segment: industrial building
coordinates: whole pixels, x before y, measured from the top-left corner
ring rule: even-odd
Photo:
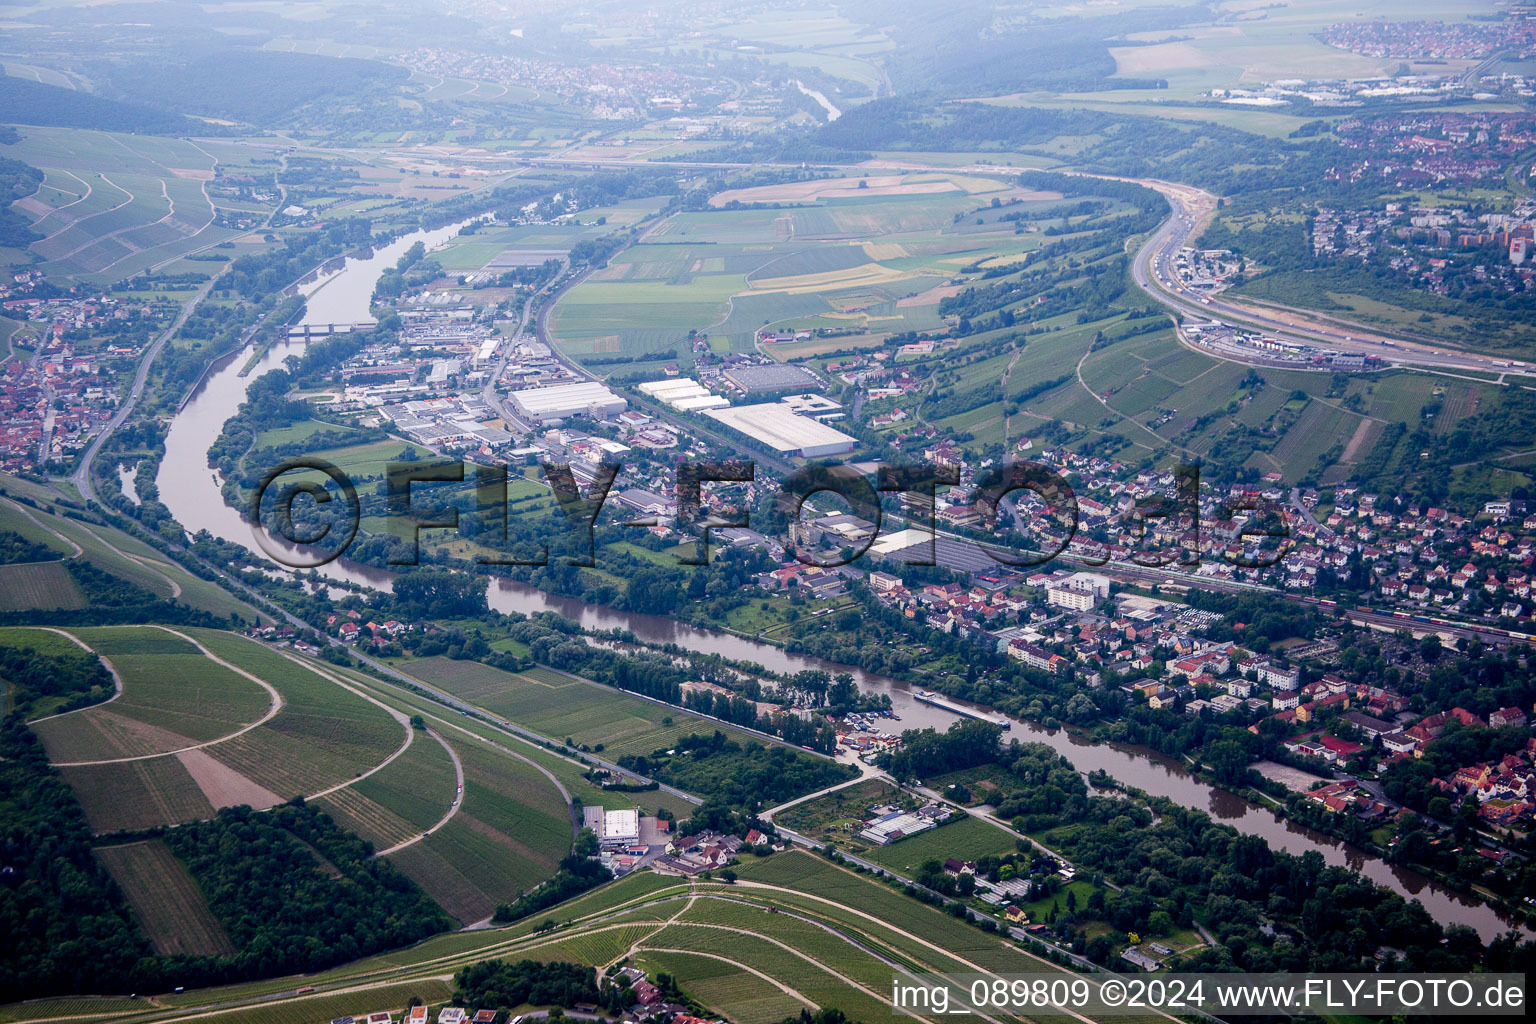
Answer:
[[[795,365],[774,364],[770,365],[747,365],[731,367],[722,373],[723,378],[746,394],[793,389],[820,389],[825,386],[821,378],[809,370]]]
[[[641,824],[638,809],[608,810],[600,806],[583,806],[583,825],[592,831],[603,849],[608,849],[633,846],[640,842]]]
[[[628,408],[628,401],[598,382],[579,382],[513,392],[509,396],[514,412],[531,425],[548,425],[574,417],[585,415],[597,420],[617,416]]]
[[[933,828],[947,820],[952,813],[941,804],[932,802],[915,810],[905,810],[894,805],[871,809],[874,816],[865,821],[859,837],[875,845],[884,846],[896,841]]]
[[[640,391],[679,411],[698,412],[729,406],[729,401],[710,392],[695,380],[688,378],[674,378],[637,384]]]
[[[857,439],[811,418],[796,414],[789,406],[777,402],[730,408],[707,410],[705,414],[727,426],[786,455],[798,455],[810,458],[849,453],[857,446]]]

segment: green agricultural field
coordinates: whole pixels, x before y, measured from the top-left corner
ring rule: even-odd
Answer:
[[[850,1016],[865,1020],[879,1019],[885,1009],[880,998],[870,993],[877,985],[889,992],[890,969],[846,941],[817,930],[818,939],[809,943],[804,935],[785,934],[796,922],[786,915],[784,924],[766,911],[740,907],[740,921],[729,925],[671,924],[647,938],[642,946],[642,955],[649,957],[651,949],[668,956],[677,951],[718,958],[725,951],[727,962],[748,966],[777,985],[790,989],[801,1001],[842,1007]],[[755,991],[750,998],[761,998]]]
[[[111,735],[121,748],[131,743],[144,749],[134,759],[61,768],[97,833],[146,828],[210,817],[215,808],[244,803],[263,808],[295,796],[310,796],[339,787],[385,760],[402,746],[406,728],[385,710],[273,650],[230,633],[205,628],[186,631],[217,656],[258,677],[277,690],[283,703],[275,715],[253,728],[231,734],[266,715],[273,705],[266,689],[203,658],[188,642],[160,628],[105,627],[78,632],[124,673],[124,696],[105,704],[36,724],[46,744],[75,744],[59,748],[78,752],[82,731],[74,720],[86,721],[100,735]],[[105,741],[98,741],[91,756],[78,760],[99,760]]]
[[[63,556],[72,556],[76,552],[68,542],[42,525],[39,520],[48,518],[33,510],[8,500],[0,500],[0,529],[19,534],[27,540],[51,549]]]
[[[960,820],[883,847],[872,848],[863,854],[867,859],[909,876],[927,861],[935,859],[942,861],[951,857],[961,860],[974,860],[982,856],[1009,853],[1016,849],[1014,837],[986,822],[967,816]]]
[[[755,333],[764,326],[851,329],[877,335],[939,327],[937,288],[966,264],[1021,253],[1036,241],[1016,238],[1010,224],[965,225],[956,220],[985,207],[986,199],[972,192],[1001,192],[1007,185],[996,179],[950,177],[949,190],[922,194],[882,194],[882,185],[866,196],[821,199],[787,210],[748,206],[676,214],[560,299],[552,316],[552,334],[573,358],[632,356],[674,348],[686,363],[686,334],[691,329],[707,332],[716,350],[752,351]],[[922,188],[936,175],[915,175],[911,187]],[[838,338],[838,348],[857,343],[860,334]],[[783,186],[786,201],[794,201],[796,185]]]
[[[36,722],[33,727],[55,762],[102,761],[117,757],[133,757],[164,753],[224,737],[265,716],[273,704],[270,695],[254,682],[208,659],[190,645],[161,630],[109,627],[77,630],[74,635],[107,660],[122,682],[122,695],[104,704]],[[183,649],[163,652],[133,649],[164,644],[163,635]]]
[[[481,835],[456,818],[425,839],[389,855],[389,860],[414,880],[440,906],[465,925],[487,920],[500,902],[509,902],[542,879],[532,871],[522,878],[513,878],[502,872],[508,856],[495,840]]]
[[[43,261],[50,276],[77,279],[98,285],[118,280],[239,234],[213,223],[215,209],[203,185],[212,175],[215,159],[194,144],[179,140],[73,129],[28,127],[9,155],[45,170],[45,188],[17,206],[33,220],[33,230],[44,236],[28,248]]]
[[[453,764],[447,749],[431,735],[421,730],[413,730],[411,747],[381,770],[317,800],[317,804],[343,826],[382,849],[403,842],[433,825],[447,813],[457,797]]]
[[[0,627],[0,647],[25,648],[50,656],[76,654],[81,653],[81,648],[66,635],[51,629],[28,627]]]
[[[869,879],[800,851],[744,863],[737,884],[665,877],[642,871],[505,929],[485,929],[438,936],[407,950],[398,950],[304,977],[302,986],[316,990],[294,997],[295,979],[277,979],[164,997],[166,1009],[134,1023],[147,1024],[190,1006],[223,1005],[213,1016],[249,1024],[306,1024],[318,1012],[355,1014],[374,1009],[395,1009],[412,994],[430,1002],[444,998],[408,978],[443,977],[468,962],[491,958],[575,961],[602,967],[632,950],[641,967],[673,973],[690,993],[729,1019],[769,1024],[811,1003],[839,1006],[867,1021],[888,1019],[891,978],[907,973],[978,971],[1017,973],[1060,969],[993,934],[988,934]]]
[[[436,978],[425,978],[418,980],[378,986],[357,992],[337,994],[320,994],[276,1004],[210,1012],[201,1018],[212,1024],[309,1024],[342,1016],[364,1017],[371,1012],[387,1010],[398,1018],[403,1017],[406,1004],[412,1000],[435,1004],[445,1002],[453,992],[452,983]]]
[[[0,565],[0,612],[55,609],[77,609],[86,607],[86,600],[61,561],[40,562]]]
[[[743,879],[771,884],[788,891],[777,893],[774,898],[793,905],[811,907],[818,914],[834,920],[855,921],[894,948],[908,954],[953,965],[967,961],[989,970],[1021,972],[1039,969],[1044,962],[994,935],[989,935],[946,914],[842,868],[800,851],[748,863],[738,870]],[[941,952],[932,951],[924,942],[938,946]],[[957,966],[944,966],[945,971],[965,969]],[[879,919],[872,924],[860,914]]]
[[[252,445],[253,449],[281,446],[307,441],[317,433],[328,432],[337,432],[345,434],[356,433],[353,428],[316,419],[308,419],[279,428],[263,431],[257,435]]]
[[[379,688],[375,680],[349,669],[334,669],[335,674],[348,681],[370,689],[407,713],[424,712],[428,723],[455,741],[473,737],[476,744],[486,741],[507,747],[551,772],[574,798],[585,804],[602,805],[613,808],[640,807],[648,814],[662,807],[680,817],[686,817],[693,804],[661,792],[630,793],[602,790],[584,777],[587,766],[528,741],[513,736],[477,718],[445,714],[441,705],[418,695]],[[464,749],[464,744],[456,742],[456,749]]]
[[[622,958],[637,944],[657,930],[657,924],[642,924],[622,925],[610,923],[547,945],[542,944],[530,947],[526,952],[518,955],[542,962],[554,962],[559,961],[593,965],[599,968]]]
[[[438,830],[388,856],[450,914],[467,924],[486,919],[499,903],[508,902],[552,875],[560,858],[569,852],[573,836],[571,810],[552,783],[532,767],[504,753],[475,742],[454,743],[464,764],[465,786],[461,804]]]
[[[215,584],[195,576],[142,541],[112,527],[83,521],[62,514],[55,493],[11,476],[0,474],[0,488],[11,494],[22,495],[37,503],[35,508],[0,499],[0,529],[12,530],[67,557],[83,557],[104,571],[138,585],[158,597],[173,600],[218,616],[238,616],[244,621],[271,620]]]
[[[494,832],[507,837],[522,858],[549,869],[570,850],[574,832],[570,806],[552,781],[534,766],[502,751],[482,744],[460,741],[455,745],[460,753],[465,775],[465,789],[462,814],[469,825],[484,833]]]
[[[722,728],[740,742],[753,739],[747,734],[696,718],[685,711],[652,703],[614,689],[537,669],[515,675],[472,662],[434,658],[406,664],[404,670],[496,715],[558,741],[570,740],[592,747],[602,743],[605,756],[611,759],[626,754],[648,754],[690,734]]]
[[[128,762],[97,764],[61,768],[60,772],[75,794],[93,832],[100,834],[145,829],[205,819],[213,816],[215,808],[186,766],[177,758],[168,756]]]
[[[192,877],[161,840],[149,840],[118,846],[96,847],[93,852],[127,896],[136,920],[158,953],[165,955],[233,955],[236,951]]]
[[[215,759],[283,799],[327,790],[377,765],[402,745],[405,728],[382,708],[324,678],[315,671],[251,640],[212,630],[191,631],[215,653],[262,677],[279,691],[285,704],[274,718],[255,729],[206,749]]]

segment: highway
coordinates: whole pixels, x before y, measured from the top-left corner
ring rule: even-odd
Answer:
[[[1382,333],[1376,329],[1304,311],[1245,304],[1187,287],[1180,281],[1175,270],[1175,258],[1217,207],[1217,197],[1196,187],[1155,180],[1136,180],[1136,184],[1155,189],[1170,202],[1170,217],[1135,254],[1132,271],[1136,285],[1154,299],[1191,319],[1206,321],[1219,319],[1237,326],[1250,326],[1283,340],[1376,357],[1393,364],[1500,374],[1513,370],[1508,360]],[[1241,360],[1231,353],[1223,352],[1222,356]],[[1254,362],[1265,362],[1255,354]]]

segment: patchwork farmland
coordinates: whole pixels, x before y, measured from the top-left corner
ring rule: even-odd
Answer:
[[[759,329],[826,329],[853,337],[865,333],[880,335],[938,327],[939,288],[968,264],[1028,252],[1038,242],[1000,221],[979,227],[962,221],[997,198],[1017,199],[1025,193],[998,179],[953,175],[914,175],[904,184],[846,178],[722,193],[711,210],[674,214],[562,297],[551,318],[551,334],[569,356],[602,364],[624,356],[641,362],[648,353],[676,350],[678,360],[689,361],[687,331],[706,333],[715,351],[752,351]]]
[[[94,831],[106,833],[174,824],[209,817],[216,808],[241,804],[267,808],[292,797],[337,789],[376,767],[400,747],[405,725],[382,706],[328,681],[309,668],[249,640],[216,630],[173,631],[152,627],[100,627],[71,633],[103,657],[122,682],[122,694],[103,704],[33,722],[33,728],[75,792]]]

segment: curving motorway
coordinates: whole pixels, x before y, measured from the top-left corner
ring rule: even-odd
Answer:
[[[1390,364],[1502,374],[1514,369],[1508,360],[1382,333],[1376,329],[1300,310],[1245,304],[1184,286],[1174,270],[1175,258],[1217,206],[1217,197],[1197,187],[1154,180],[1136,180],[1137,184],[1155,189],[1170,202],[1171,216],[1137,252],[1132,266],[1134,281],[1144,292],[1186,317],[1204,321],[1218,319],[1236,326],[1254,327],[1280,339],[1328,348],[1335,351],[1375,356]],[[1240,355],[1223,351],[1222,356],[1245,362]],[[1268,364],[1256,353],[1252,362]]]

